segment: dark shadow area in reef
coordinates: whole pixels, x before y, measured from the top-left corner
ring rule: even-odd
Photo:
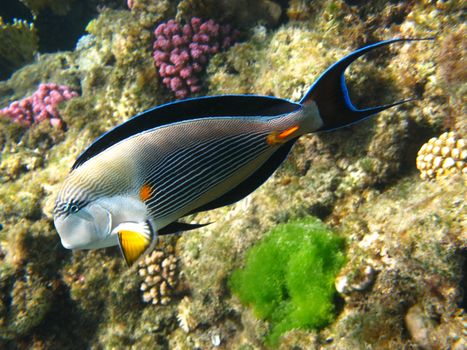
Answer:
[[[34,22],[39,34],[39,53],[69,50],[73,50],[79,38],[85,34],[85,29],[90,20],[97,15],[97,10],[89,6],[88,1],[75,1],[69,12],[65,15],[58,15],[48,10],[42,10],[39,14]]]
[[[43,9],[34,17],[30,10],[24,4],[18,0],[2,0],[0,7],[0,15],[5,23],[13,23],[14,19],[23,20],[33,24],[37,30],[39,39],[39,53],[46,53],[73,50],[80,37],[86,34],[85,29],[88,23],[98,15],[98,6],[100,2],[95,0],[77,1],[72,2],[70,10],[64,15],[58,15],[48,8]],[[2,80],[10,77],[13,71],[7,67],[0,67],[0,79]]]
[[[0,7],[0,17],[2,17],[3,21],[7,23],[12,23],[15,18],[18,19],[27,20],[28,22],[32,22],[33,18],[32,14],[29,10],[23,3],[18,0],[2,0]]]
[[[459,307],[466,311],[467,307],[467,249],[463,249],[461,252],[463,261],[462,272],[462,278],[460,282],[460,284],[462,296],[459,303]]]

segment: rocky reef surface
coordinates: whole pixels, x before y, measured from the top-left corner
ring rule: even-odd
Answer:
[[[465,68],[467,45],[464,6],[461,0],[417,1],[246,0],[236,1],[188,0],[131,0],[126,8],[109,1],[98,1],[100,14],[87,25],[85,34],[71,51],[35,55],[33,62],[16,71],[11,78],[0,82],[0,109],[34,94],[40,84],[59,84],[77,92],[75,97],[59,104],[60,128],[46,121],[20,125],[4,115],[0,120],[0,348],[18,349],[134,348],[142,349],[263,349],[271,324],[262,319],[229,288],[232,273],[245,265],[249,249],[255,246],[277,225],[314,216],[346,240],[345,262],[335,281],[336,296],[333,316],[325,327],[288,330],[275,346],[280,349],[462,349],[467,347],[467,320],[465,314],[465,258],[467,246],[466,173],[443,170],[443,176],[421,178],[415,163],[421,145],[449,130],[460,140],[467,138],[466,103],[467,75]],[[436,40],[396,44],[373,53],[355,63],[346,75],[352,99],[359,108],[415,96],[415,101],[384,112],[370,120],[336,132],[302,137],[280,169],[259,190],[237,204],[187,218],[189,222],[214,223],[193,232],[162,237],[155,251],[141,266],[128,270],[117,248],[72,252],[63,249],[52,222],[52,209],[57,190],[77,155],[96,137],[140,111],[175,99],[160,77],[153,58],[154,30],[160,24],[171,19],[186,23],[195,17],[230,25],[240,33],[237,44],[212,56],[200,78],[201,94],[250,93],[272,95],[297,101],[327,66],[364,44],[396,37],[434,38]],[[49,7],[58,12],[51,1],[23,1],[36,10]],[[457,150],[446,153],[453,162],[462,162],[462,140]]]

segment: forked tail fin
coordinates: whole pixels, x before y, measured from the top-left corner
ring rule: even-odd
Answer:
[[[321,118],[325,124],[318,131],[327,131],[350,125],[382,111],[397,105],[414,100],[413,98],[404,100],[389,104],[365,109],[357,109],[351,102],[345,80],[344,74],[347,67],[354,61],[361,56],[374,49],[398,42],[404,41],[433,40],[433,38],[425,38],[421,39],[394,39],[383,41],[363,47],[346,56],[331,66],[318,78],[299,103],[306,105],[312,101],[316,101]]]

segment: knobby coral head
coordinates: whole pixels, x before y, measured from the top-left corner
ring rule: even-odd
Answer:
[[[204,22],[199,18],[193,17],[189,23],[183,25],[173,19],[161,24],[154,30],[155,40],[153,44],[153,56],[155,63],[163,82],[169,89],[175,93],[176,98],[181,99],[186,98],[189,94],[200,92],[201,88],[200,76],[204,71],[211,56],[232,46],[238,38],[239,32],[235,30],[229,25],[220,25],[211,19]]]
[[[54,127],[58,128],[62,128],[63,122],[58,111],[58,107],[61,102],[66,101],[78,96],[78,93],[67,86],[63,85],[59,85],[52,83],[44,83],[39,85],[37,90],[32,95],[21,100],[12,102],[9,106],[2,109],[0,109],[0,114],[8,117],[15,122],[22,124],[26,126],[30,126],[35,123],[39,123],[45,120],[49,120],[50,124]]]

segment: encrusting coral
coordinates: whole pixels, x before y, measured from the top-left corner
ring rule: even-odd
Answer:
[[[165,248],[157,247],[138,264],[138,273],[144,279],[140,286],[140,289],[142,293],[142,300],[147,303],[166,305],[170,302],[173,292],[178,282],[177,267],[177,259],[174,253],[174,249],[172,245],[167,245]]]
[[[439,178],[443,176],[455,174],[462,174],[467,175],[467,140],[461,137],[455,132],[446,132],[437,137],[432,138],[422,146],[418,153],[416,161],[416,165],[420,172],[420,177],[423,179],[428,179]]]

